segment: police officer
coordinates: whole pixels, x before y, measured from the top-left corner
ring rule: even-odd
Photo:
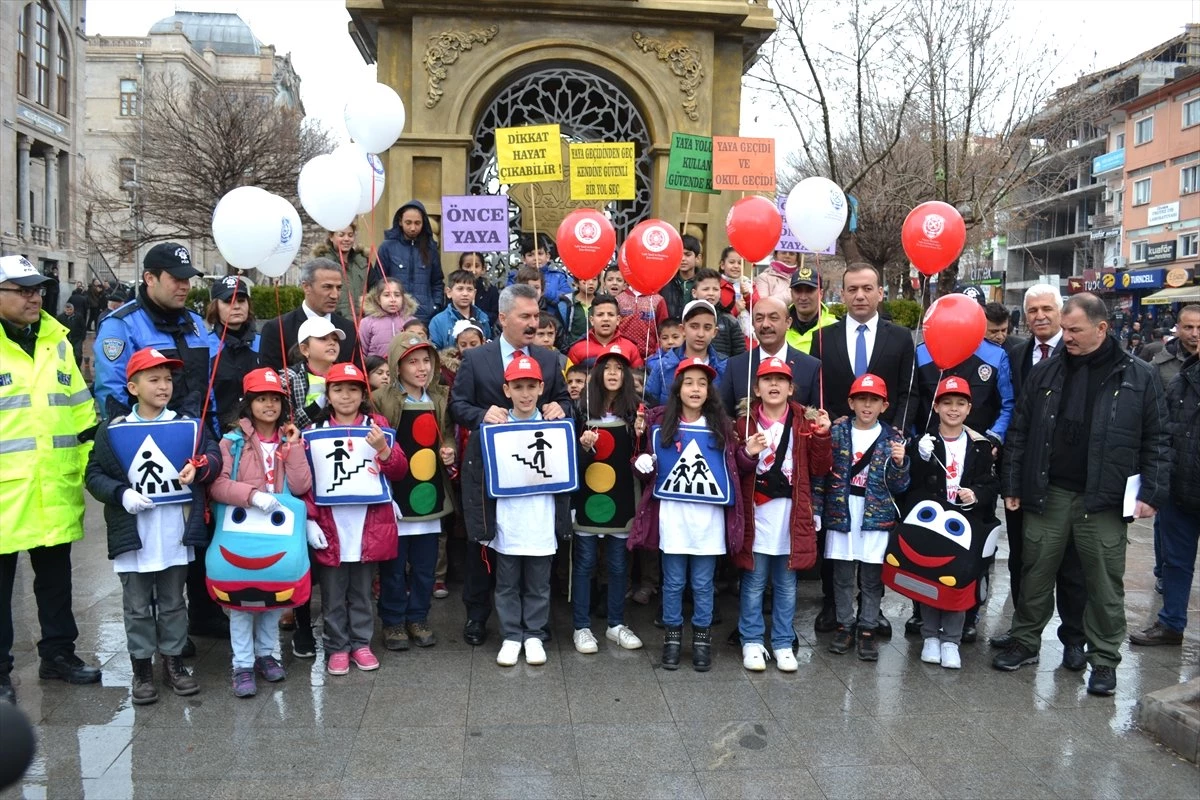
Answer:
[[[0,257],[0,510],[0,699],[16,702],[10,677],[14,639],[11,603],[19,552],[27,550],[35,577],[33,587],[41,629],[39,677],[79,684],[100,682],[101,671],[87,665],[74,654],[78,632],[72,609],[71,543],[83,537],[84,498],[82,480],[88,449],[77,440],[80,433],[95,424],[93,402],[67,340],[67,330],[41,307],[46,283],[54,279],[39,274],[27,259],[17,255]]]

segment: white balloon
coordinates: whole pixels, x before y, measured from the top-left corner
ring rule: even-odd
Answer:
[[[397,140],[403,130],[405,122],[405,108],[399,95],[389,86],[378,82],[362,89],[344,108],[344,117],[346,126],[353,140],[361,144],[368,153],[379,153],[385,151]]]
[[[324,154],[312,158],[301,170],[298,183],[298,195],[304,209],[316,223],[327,230],[336,231],[347,227],[356,216],[360,197],[360,188],[358,180],[350,171],[345,163],[331,154]]]
[[[237,268],[246,269],[254,268],[272,252],[278,240],[278,226],[273,220],[275,206],[270,202],[272,195],[259,187],[243,186],[231,190],[222,197],[214,210],[212,222],[213,239],[227,263]]]
[[[827,250],[836,240],[844,228],[848,212],[846,197],[838,185],[826,178],[814,176],[804,179],[789,192],[785,207],[785,215],[790,231],[810,252],[821,252]]]
[[[303,232],[299,215],[292,204],[282,197],[271,195],[271,199],[274,204],[276,213],[275,222],[276,244],[272,253],[262,262],[257,265],[256,269],[265,276],[274,278],[283,276],[293,263],[301,245]]]
[[[360,188],[360,196],[357,212],[363,214],[370,212],[378,202],[385,186],[385,177],[383,163],[379,156],[373,153],[368,153],[358,142],[351,142],[335,148],[333,155],[345,164],[358,181]]]

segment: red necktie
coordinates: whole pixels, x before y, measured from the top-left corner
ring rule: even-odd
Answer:
[[[1038,345],[1040,352],[1040,360],[1047,360],[1050,356],[1050,346],[1046,343],[1039,343]]]

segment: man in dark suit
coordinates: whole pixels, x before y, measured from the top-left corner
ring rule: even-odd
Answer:
[[[297,334],[304,321],[313,317],[324,317],[345,334],[338,356],[338,362],[359,361],[361,357],[354,323],[335,312],[341,290],[343,275],[340,265],[328,258],[314,258],[301,267],[301,287],[304,293],[304,300],[301,306],[275,319],[265,321],[262,326],[258,364],[277,370],[284,369],[285,356],[297,343]]]
[[[719,388],[724,405],[731,416],[737,416],[737,405],[746,397],[749,375],[753,374],[763,359],[777,356],[786,361],[791,369],[793,377],[793,399],[807,407],[820,407],[819,380],[820,361],[786,344],[789,320],[787,307],[777,298],[767,297],[754,304],[753,323],[760,346],[748,352],[733,356],[728,360]]]
[[[450,401],[450,413],[456,423],[471,432],[484,423],[493,424],[507,422],[512,404],[503,392],[504,370],[516,354],[523,352],[537,361],[544,377],[544,389],[538,403],[544,420],[552,420],[572,417],[572,406],[558,362],[558,351],[531,344],[538,328],[539,311],[537,290],[527,284],[512,284],[500,292],[498,319],[503,332],[499,338],[479,347],[465,351],[455,379]],[[467,621],[464,628],[464,641],[474,646],[482,645],[486,638],[486,622],[492,610],[492,577],[480,549],[469,547],[466,559],[463,598],[467,611]],[[464,498],[464,502],[482,502],[481,498]]]

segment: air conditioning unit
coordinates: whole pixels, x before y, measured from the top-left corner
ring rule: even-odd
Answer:
[[[1104,196],[1104,202],[1113,202],[1115,198],[1114,192],[1110,189],[1105,191]]]

